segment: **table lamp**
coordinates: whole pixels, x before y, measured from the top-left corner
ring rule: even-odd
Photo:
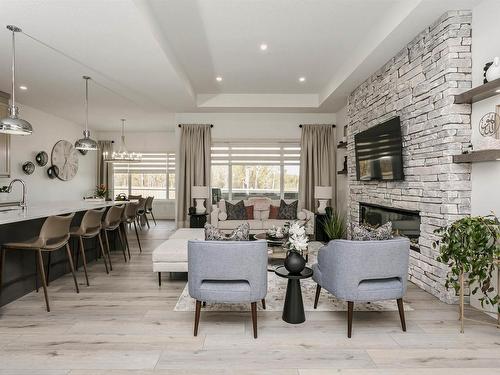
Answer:
[[[315,186],[314,197],[314,198],[319,200],[319,205],[317,211],[320,214],[325,214],[326,212],[327,203],[332,197],[332,187],[330,186]]]
[[[206,213],[206,208],[204,204],[205,198],[206,200],[209,196],[208,191],[208,187],[206,186],[192,186],[191,193],[192,198],[195,199],[196,214],[202,214]]]

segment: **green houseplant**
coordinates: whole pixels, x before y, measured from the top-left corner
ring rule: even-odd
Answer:
[[[329,240],[340,239],[344,238],[346,233],[346,229],[345,220],[343,216],[338,213],[334,213],[332,210],[328,210],[326,216],[322,220],[323,229]]]
[[[475,295],[479,290],[483,293],[479,300],[482,306],[498,304],[500,299],[499,291],[494,292],[494,288],[492,284],[492,275],[495,268],[495,263],[500,256],[500,223],[497,217],[491,215],[489,216],[465,217],[447,226],[433,231],[441,238],[433,243],[433,248],[440,247],[440,254],[437,260],[446,264],[450,267],[445,286],[448,288],[453,287],[456,293],[460,291],[460,274],[468,274],[469,285],[478,285],[470,291]],[[500,305],[497,309],[500,313]]]

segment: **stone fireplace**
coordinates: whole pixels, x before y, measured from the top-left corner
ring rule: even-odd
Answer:
[[[456,301],[455,293],[444,287],[448,266],[436,261],[438,251],[431,246],[435,239],[434,230],[470,213],[471,184],[469,164],[453,164],[452,156],[461,153],[471,139],[470,117],[471,105],[454,105],[454,95],[471,88],[471,11],[451,11],[444,14],[433,24],[424,30],[394,57],[350,94],[347,107],[348,139],[347,149],[348,161],[348,217],[351,222],[359,222],[368,212],[362,212],[366,204],[419,214],[419,231],[417,251],[410,251],[409,279],[423,289],[448,302]],[[400,115],[402,129],[404,181],[357,181],[356,175],[354,134]]]

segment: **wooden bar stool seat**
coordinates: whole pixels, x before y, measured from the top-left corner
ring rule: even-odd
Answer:
[[[145,215],[150,214],[154,222],[155,226],[157,225],[153,212],[153,203],[154,197],[150,196],[148,196],[145,203]]]
[[[109,256],[110,268],[112,271],[112,265],[111,261],[109,239],[108,232],[118,231],[118,234],[122,249],[125,262],[127,262],[126,248],[125,243],[123,239],[121,227],[122,221],[122,217],[125,205],[115,206],[110,207],[106,214],[102,223],[102,230],[104,230],[106,244],[107,250]]]
[[[109,255],[105,253],[101,235],[101,223],[105,208],[97,210],[88,210],[83,217],[80,226],[70,228],[70,237],[78,238],[79,244],[79,248],[82,259],[87,286],[89,286],[89,282],[87,268],[86,256],[83,239],[89,239],[98,237],[101,254],[103,258],[107,275],[109,272],[107,262]]]
[[[130,252],[129,243],[126,231],[126,225],[133,225],[135,232],[140,252],[142,252],[142,249],[138,233],[137,226],[137,222],[138,218],[137,213],[139,204],[136,202],[128,202],[123,212],[122,217],[122,227],[125,240],[128,252],[129,258],[130,260]]]
[[[50,312],[50,308],[48,296],[46,275],[45,274],[42,252],[50,252],[58,250],[65,247],[68,258],[68,262],[73,276],[76,292],[79,293],[79,289],[74,270],[72,255],[68,242],[70,237],[69,230],[74,214],[63,216],[51,216],[46,219],[41,229],[38,237],[24,241],[6,243],[2,245],[0,259],[1,263],[0,268],[0,287],[3,280],[3,269],[6,250],[31,250],[37,252],[38,266],[38,270],[40,274],[43,287],[47,311]]]

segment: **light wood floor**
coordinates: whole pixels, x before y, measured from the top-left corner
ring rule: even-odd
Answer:
[[[415,310],[406,313],[408,332],[401,333],[398,312],[355,312],[352,339],[347,339],[345,312],[309,312],[305,324],[290,325],[283,322],[279,312],[259,312],[259,339],[252,339],[250,314],[241,313],[202,313],[199,337],[192,337],[193,313],[171,311],[187,281],[164,278],[162,288],[158,289],[157,276],[151,272],[151,250],[166,239],[173,230],[173,223],[165,221],[141,233],[144,252],[139,256],[135,240],[130,236],[133,253],[131,262],[125,264],[119,252],[113,255],[114,271],[106,276],[102,262],[89,266],[90,287],[85,287],[82,270],[78,273],[81,289],[79,296],[74,292],[71,277],[66,276],[55,281],[49,286],[52,313],[45,312],[43,293],[32,293],[0,309],[0,374],[72,375],[219,374],[278,374],[323,375],[336,373],[345,374],[468,374],[500,374],[500,329],[467,322],[465,335],[459,333],[456,307],[441,303],[434,297],[411,285],[406,299]],[[470,317],[486,319],[484,315],[468,309],[467,313]]]

